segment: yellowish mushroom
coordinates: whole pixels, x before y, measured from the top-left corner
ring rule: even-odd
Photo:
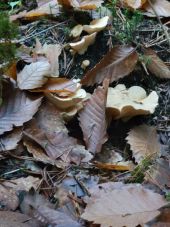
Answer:
[[[91,25],[85,25],[83,26],[83,30],[90,34],[93,34],[91,33],[102,31],[107,25],[109,20],[109,16],[105,16],[105,17],[98,19],[93,20],[90,24]]]
[[[88,60],[84,60],[81,65],[81,68],[85,70],[90,64],[90,61]]]
[[[83,26],[80,24],[77,25],[71,30],[70,35],[71,36],[75,38],[80,36],[83,30]]]

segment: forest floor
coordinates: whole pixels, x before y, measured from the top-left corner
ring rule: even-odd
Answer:
[[[121,1],[105,1],[100,8],[101,1],[60,1],[61,6],[55,0],[25,1],[0,2],[1,13],[7,12],[11,22],[18,26],[18,36],[11,41],[15,46],[15,55],[8,60],[3,62],[1,56],[2,102],[0,109],[0,220],[3,226],[48,226],[67,227],[99,226],[103,227],[170,226],[170,125],[170,10],[170,3],[166,1],[145,1],[147,6],[141,6],[139,10],[134,10],[132,5],[122,5]],[[84,28],[97,19],[100,23],[93,26],[94,31],[89,33]],[[77,36],[70,35],[78,24],[82,30]],[[96,35],[93,41],[85,40],[89,36]],[[88,60],[88,66],[82,66],[84,60]],[[0,32],[0,39],[4,42],[3,32]],[[106,23],[100,21],[103,17],[108,19]],[[160,5],[164,11],[159,11]],[[0,26],[3,30],[3,25],[0,21]],[[76,42],[79,47],[74,48]],[[90,9],[97,5],[96,9]]]

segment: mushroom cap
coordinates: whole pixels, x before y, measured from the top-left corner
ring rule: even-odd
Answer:
[[[134,116],[152,114],[155,110],[155,109],[158,104],[158,97],[157,93],[153,90],[147,97],[146,92],[143,88],[138,86],[134,86],[128,89],[126,89],[125,85],[122,84],[115,87],[116,88],[109,87],[108,91],[107,100],[107,105],[106,103],[107,111],[108,115],[111,115],[113,119],[126,118],[130,118]]]
[[[93,34],[82,37],[83,38],[79,41],[74,43],[69,43],[70,47],[79,54],[81,55],[85,53],[88,47],[94,43],[95,41],[95,39],[97,34],[96,32],[94,33]]]
[[[96,32],[102,31],[107,25],[109,20],[109,16],[105,16],[105,17],[98,19],[93,20],[90,24],[91,25],[85,25],[83,26],[83,30],[90,34]]]
[[[73,28],[70,33],[70,37],[71,36],[75,38],[80,36],[83,30],[83,26],[80,24],[79,24],[74,27]]]

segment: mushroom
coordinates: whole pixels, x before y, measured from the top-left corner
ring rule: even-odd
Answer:
[[[107,106],[107,113],[109,117],[110,115],[113,119],[126,118],[130,118],[134,116],[141,115],[145,115],[152,114],[155,110],[155,109],[158,104],[158,97],[157,92],[153,91],[147,96],[146,92],[142,87],[138,86],[132,86],[131,88],[127,89],[124,84],[120,84],[115,87],[116,88],[109,87],[108,91],[106,108]]]
[[[86,52],[87,48],[95,42],[95,39],[97,34],[96,32],[94,33],[93,34],[82,37],[83,38],[79,41],[74,43],[69,43],[70,47],[79,54],[82,55]]]
[[[83,30],[83,26],[80,24],[77,25],[71,30],[70,35],[71,36],[75,38],[80,36]]]
[[[93,20],[90,24],[91,25],[85,25],[83,26],[83,30],[90,34],[92,33],[101,31],[106,27],[109,20],[109,16],[105,16],[105,17],[98,19]]]
[[[90,64],[90,61],[88,60],[84,60],[81,65],[81,68],[85,70]]]

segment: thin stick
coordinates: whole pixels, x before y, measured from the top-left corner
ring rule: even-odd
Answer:
[[[168,42],[169,46],[170,49],[170,37],[167,31],[161,21],[160,17],[156,11],[154,6],[151,1],[152,0],[148,0],[148,2],[149,4],[156,16],[158,21],[160,24],[162,28],[162,30],[163,30]]]

